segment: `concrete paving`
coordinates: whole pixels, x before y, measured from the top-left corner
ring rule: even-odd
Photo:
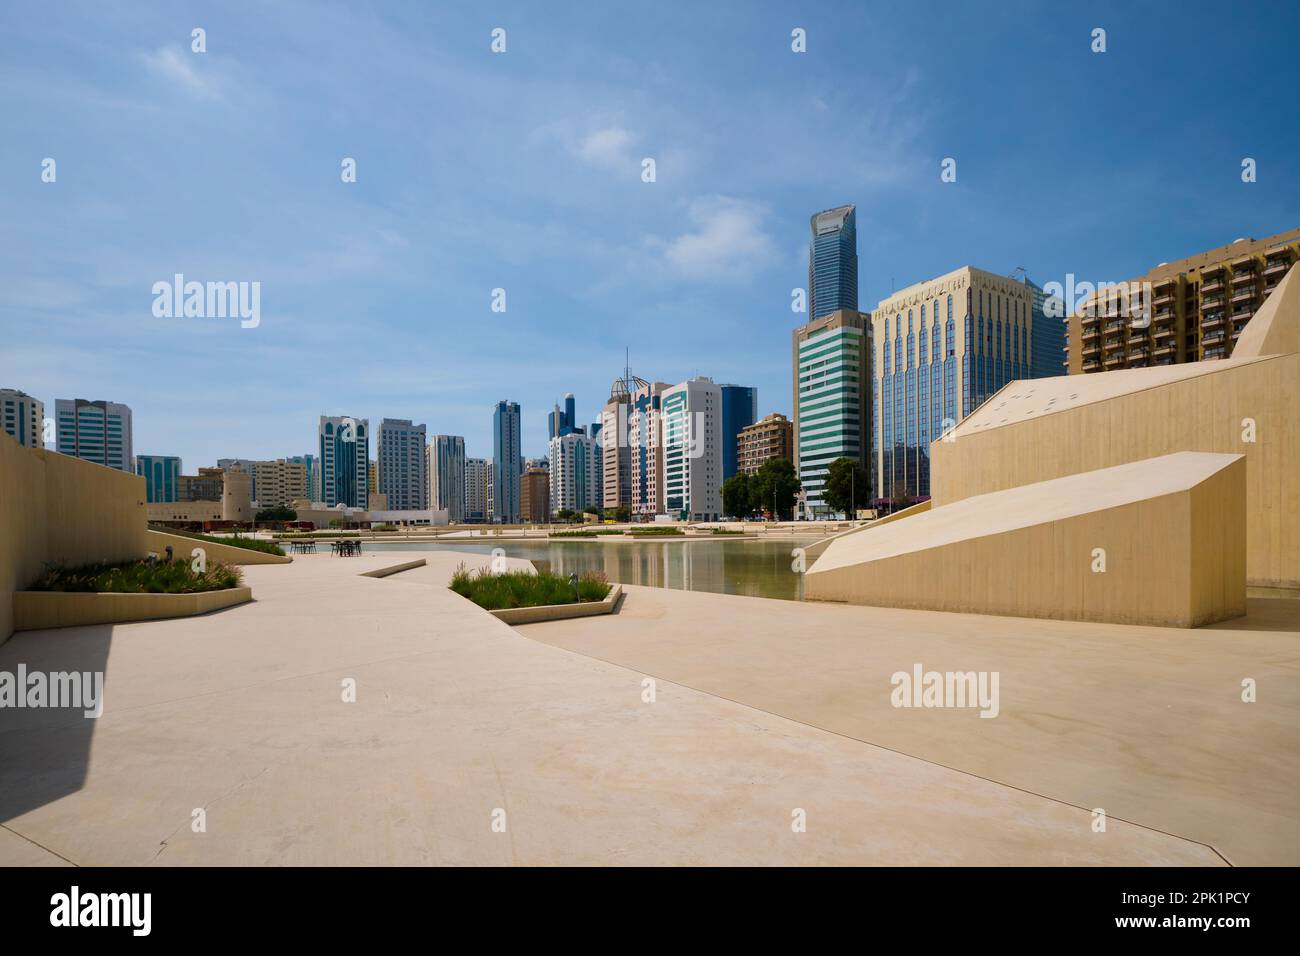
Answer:
[[[826,690],[800,662],[835,643],[814,644],[829,614],[884,615],[892,613],[636,588],[609,630],[582,620],[511,629],[444,587],[457,562],[482,563],[486,556],[425,552],[428,566],[377,580],[359,572],[413,558],[407,551],[345,559],[299,555],[291,565],[246,568],[255,602],[194,619],[19,633],[0,648],[0,669],[104,669],[105,713],[96,721],[67,710],[0,710],[0,864],[157,865],[198,864],[897,864],[1222,865],[1215,851],[1181,835],[1111,819],[1105,833],[1095,832],[1089,805],[1043,796],[868,743],[767,704],[768,673],[783,664],[791,700],[809,702]],[[562,639],[601,654],[647,655],[657,635],[684,650],[680,667],[651,657],[649,673],[661,673],[649,703],[643,671],[547,644]],[[974,724],[1022,727],[1010,744],[1064,772],[1070,753],[1040,747],[1040,729],[1023,714],[1012,721],[974,719]],[[821,715],[859,714],[876,687],[864,683],[820,704]],[[1278,818],[1242,827],[1279,829],[1296,790],[1276,752]],[[1255,773],[1268,748],[1266,736],[1223,774]],[[784,652],[765,634],[780,609],[787,614]],[[1188,733],[1210,747],[1236,726]],[[1286,667],[1279,635],[1261,630],[1257,638],[1279,638],[1273,670]],[[1261,685],[1274,698],[1282,693],[1262,668]],[[356,702],[343,701],[343,683],[355,680]],[[1178,659],[1171,639],[1153,654]],[[722,693],[689,685],[718,683]],[[1023,657],[1034,647],[1012,640]],[[842,666],[854,657],[840,645]]]
[[[813,604],[629,586],[618,617],[519,627],[526,636],[804,723],[1078,807],[1105,809],[1106,814],[1214,847],[1237,865],[1296,865],[1300,857],[1300,599],[1253,599],[1245,617],[1195,630],[1025,619],[898,609]],[[894,708],[890,676],[918,664],[935,671],[997,671],[1000,675],[1000,714],[985,720],[972,709]],[[1257,703],[1243,703],[1243,679],[1255,680]]]

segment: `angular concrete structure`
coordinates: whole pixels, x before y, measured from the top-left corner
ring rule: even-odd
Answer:
[[[1232,359],[1011,382],[932,446],[932,510],[830,541],[809,571],[805,593],[809,598],[875,605],[1117,622],[1197,626],[1244,613],[1244,588],[1238,578],[1238,548],[1244,552],[1244,585],[1290,591],[1300,586],[1300,357],[1300,279],[1294,266],[1242,332]],[[1129,528],[1115,528],[1122,551],[1136,559],[1145,547],[1150,560],[1126,571],[1123,584],[1103,575],[1077,579],[1075,550],[1087,538],[1107,534],[1119,513],[1133,519]],[[1239,482],[1240,504],[1224,497]],[[1171,507],[1170,495],[1186,504]]]
[[[1294,266],[1242,333],[1232,359],[1013,382],[960,424],[946,440],[932,444],[934,502],[941,506],[972,496],[1181,451],[1215,452],[1246,455],[1247,583],[1256,587],[1300,588],[1300,363],[1300,282]]]
[[[813,599],[932,610],[1192,628],[1243,615],[1246,609],[1245,460],[1243,456],[1186,452],[971,497],[875,530],[834,539],[806,576],[804,594]]]

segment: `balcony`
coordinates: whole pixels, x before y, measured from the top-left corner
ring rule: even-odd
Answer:
[[[1230,302],[1236,303],[1253,298],[1256,294],[1256,289],[1252,286],[1234,289]]]
[[[1222,279],[1217,277],[1212,280],[1201,283],[1201,292],[1203,296],[1207,294],[1221,291],[1224,287],[1224,283]]]
[[[1101,351],[1099,347],[1095,345],[1085,347],[1082,351],[1083,357],[1095,356],[1099,356]]]
[[[1213,316],[1208,316],[1201,322],[1201,328],[1207,330],[1224,326],[1225,321],[1221,312]]]
[[[1153,302],[1157,309],[1159,306],[1172,303],[1174,298],[1174,294],[1172,290],[1156,292]]]
[[[1245,306],[1233,309],[1230,317],[1234,320],[1243,319],[1249,319],[1254,313],[1254,309],[1253,305],[1248,303]]]
[[[1097,338],[1100,331],[1098,327],[1094,326],[1084,328],[1081,337],[1084,341]]]
[[[1280,258],[1266,260],[1264,271],[1265,276],[1286,274],[1292,264],[1290,258]]]
[[[1172,342],[1158,347],[1154,351],[1154,355],[1158,357],[1169,355],[1173,355],[1175,351],[1175,346]]]
[[[1096,361],[1085,363],[1082,367],[1085,372],[1092,372],[1100,370],[1101,366],[1100,362]]]
[[[1247,282],[1253,282],[1256,277],[1255,270],[1251,268],[1249,269],[1234,272],[1231,278],[1231,284],[1234,286]]]
[[[1154,318],[1157,320],[1169,319],[1173,317],[1173,310],[1169,308],[1159,309],[1158,307],[1154,313]]]
[[[1204,346],[1216,345],[1225,341],[1225,333],[1222,331],[1217,331],[1203,337],[1202,342]]]
[[[1224,305],[1225,300],[1223,295],[1214,295],[1202,298],[1201,306],[1202,310],[1220,307]]]
[[[1156,327],[1154,331],[1154,338],[1158,341],[1167,338],[1172,338],[1176,333],[1176,329],[1170,325]]]
[[[1123,329],[1124,323],[1124,319],[1115,319],[1107,322],[1104,327],[1106,332],[1115,332]]]

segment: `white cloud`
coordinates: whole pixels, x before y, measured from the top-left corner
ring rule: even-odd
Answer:
[[[664,259],[674,270],[689,278],[716,278],[748,274],[773,259],[773,242],[763,229],[769,210],[764,204],[723,196],[708,196],[693,201],[688,213],[697,228],[666,242],[652,239],[652,245],[662,245]]]
[[[178,85],[197,95],[213,98],[220,98],[220,92],[217,82],[212,77],[203,75],[195,68],[194,61],[200,57],[205,57],[209,54],[194,54],[179,52],[173,47],[162,47],[152,53],[144,55],[143,59],[148,67],[154,74],[167,81]]]
[[[634,138],[628,130],[618,126],[612,126],[589,133],[576,151],[579,157],[590,163],[611,167],[619,167],[633,164],[629,148]]]

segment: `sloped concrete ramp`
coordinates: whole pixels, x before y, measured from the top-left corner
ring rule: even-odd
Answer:
[[[1246,603],[1245,459],[1241,455],[1183,452],[971,497],[879,529],[834,540],[808,572],[804,593],[809,599],[878,606],[1130,624],[1194,627],[1244,615]]]

